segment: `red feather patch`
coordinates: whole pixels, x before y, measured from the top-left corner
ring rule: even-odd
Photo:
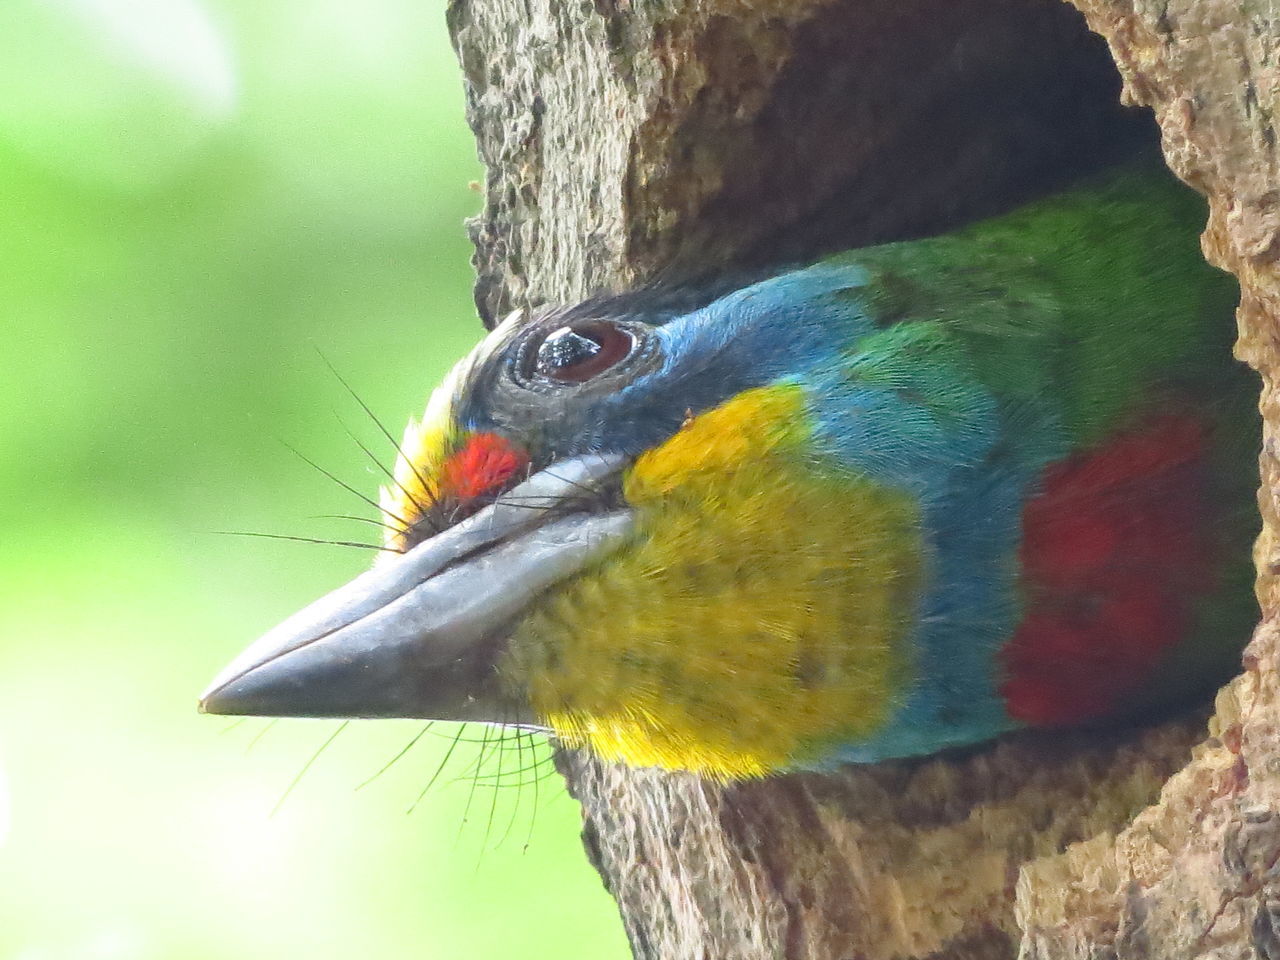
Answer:
[[[505,489],[515,475],[530,463],[527,454],[519,450],[503,437],[492,433],[478,433],[469,436],[463,445],[444,462],[439,475],[439,491],[441,499],[460,506],[464,506],[483,496],[496,494]]]
[[[1067,459],[1045,471],[1041,493],[1024,507],[1021,559],[1028,610],[1003,654],[1006,679],[1001,689],[1010,716],[1033,725],[1075,724],[1116,711],[1146,683],[1162,655],[1187,637],[1197,599],[1213,588],[1211,504],[1206,502],[1205,464],[1206,439],[1202,425],[1189,416],[1166,416],[1144,431],[1118,436],[1099,449]]]

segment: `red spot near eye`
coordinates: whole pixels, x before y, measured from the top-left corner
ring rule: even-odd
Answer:
[[[492,433],[472,434],[459,449],[444,463],[440,473],[440,494],[444,499],[463,504],[483,496],[502,492],[519,472],[529,464],[529,457],[503,437]]]
[[[1205,484],[1206,443],[1202,426],[1193,418],[1168,416],[1140,433],[1126,434],[1047,469],[1040,494],[1024,507],[1021,561],[1030,608],[1002,655],[1007,674],[1002,689],[1010,715],[1036,725],[1074,724],[1114,711],[1144,686],[1165,653],[1188,635],[1197,599],[1213,588],[1213,515]]]

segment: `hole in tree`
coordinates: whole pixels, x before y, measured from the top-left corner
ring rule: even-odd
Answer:
[[[776,28],[776,36],[762,37],[770,25],[726,16],[710,20],[696,47],[708,80],[688,112],[656,115],[629,172],[631,201],[678,211],[682,226],[640,216],[628,240],[638,276],[690,281],[727,266],[751,270],[809,261],[833,251],[935,233],[1008,209],[1158,141],[1149,112],[1119,105],[1120,79],[1103,40],[1088,30],[1081,14],[1060,0],[847,0],[819,8],[800,27]]]

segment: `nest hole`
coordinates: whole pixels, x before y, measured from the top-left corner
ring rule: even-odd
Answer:
[[[686,109],[655,112],[632,162],[627,190],[634,216],[626,254],[638,280],[697,283],[728,268],[754,271],[812,260],[834,251],[936,233],[1007,209],[1159,142],[1149,111],[1120,106],[1120,77],[1105,45],[1073,7],[1056,0],[844,0],[816,7],[799,25],[720,15],[704,20],[690,46],[706,81]]]

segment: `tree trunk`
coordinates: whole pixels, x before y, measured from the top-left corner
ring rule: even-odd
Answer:
[[[512,308],[566,301],[643,282],[697,283],[763,265],[800,262],[828,251],[933,232],[1033,197],[1137,144],[1150,133],[1148,114],[1119,103],[1153,107],[1170,167],[1211,201],[1205,253],[1242,281],[1239,352],[1264,378],[1263,533],[1257,551],[1264,619],[1245,657],[1245,672],[1221,693],[1206,734],[1203,712],[1142,730],[1066,737],[1018,736],[972,753],[723,787],[686,776],[607,766],[581,754],[562,754],[561,767],[584,809],[586,850],[618,902],[636,957],[669,960],[942,957],[1129,958],[1280,957],[1280,692],[1275,679],[1280,463],[1275,452],[1280,364],[1280,211],[1272,116],[1280,89],[1280,21],[1255,0],[1077,0],[1079,11],[1053,0],[452,0],[448,18],[466,77],[470,116],[488,172],[485,210],[474,222],[478,306],[488,325]]]

